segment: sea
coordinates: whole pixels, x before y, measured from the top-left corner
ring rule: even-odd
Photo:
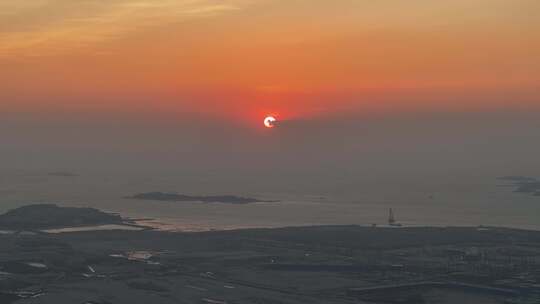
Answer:
[[[166,175],[121,173],[108,174],[94,173],[76,173],[12,170],[0,172],[0,213],[25,205],[40,203],[53,203],[62,206],[89,207],[115,213],[161,230],[178,231],[198,231],[320,225],[386,225],[391,207],[397,221],[404,226],[491,226],[540,230],[540,196],[514,192],[515,188],[511,183],[490,175],[462,176],[449,176],[443,179],[399,177],[349,179],[346,183],[337,181],[327,181],[323,184],[295,186],[295,182],[273,187],[268,180],[263,183],[237,182],[217,179],[213,176],[200,175],[170,174]],[[192,195],[233,195],[280,201],[276,202],[246,204],[242,205],[218,203],[145,201],[128,198],[134,194],[152,191],[171,192]]]

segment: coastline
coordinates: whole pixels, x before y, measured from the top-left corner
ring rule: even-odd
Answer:
[[[540,254],[540,232],[496,227],[377,227],[353,225],[327,225],[275,228],[264,228],[194,232],[177,232],[154,230],[101,230],[12,235],[0,234],[0,241],[5,245],[0,252],[5,258],[0,263],[6,283],[22,279],[30,283],[24,288],[10,287],[0,290],[0,294],[13,295],[13,301],[35,296],[39,297],[38,303],[65,303],[68,298],[77,303],[103,303],[98,300],[113,295],[118,303],[200,303],[207,299],[221,303],[254,303],[254,296],[262,303],[357,303],[376,299],[383,304],[397,297],[407,299],[411,293],[418,297],[430,297],[433,293],[461,297],[466,290],[469,303],[484,303],[486,298],[496,297],[500,304],[509,297],[525,297],[536,300],[535,271],[524,277],[525,270],[538,269]],[[501,269],[509,273],[508,280],[501,282],[492,272]],[[21,244],[34,244],[26,248],[23,256],[17,255]],[[313,284],[314,277],[319,284]]]

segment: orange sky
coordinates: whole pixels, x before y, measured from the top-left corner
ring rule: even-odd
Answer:
[[[142,113],[151,110],[179,113],[200,113],[254,118],[271,112],[289,118],[378,110],[399,111],[433,109],[454,109],[458,110],[531,107],[540,104],[540,2],[535,0],[454,0],[442,1],[420,0],[399,1],[337,0],[104,0],[89,1],[67,0],[0,0],[0,109],[32,111],[133,111]]]

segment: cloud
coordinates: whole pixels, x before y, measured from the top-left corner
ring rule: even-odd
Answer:
[[[0,56],[20,55],[27,56],[40,56],[50,54],[56,54],[86,47],[105,41],[117,38],[129,33],[151,27],[161,26],[191,19],[213,17],[243,9],[254,0],[137,0],[36,0],[28,1],[12,0],[0,1]]]

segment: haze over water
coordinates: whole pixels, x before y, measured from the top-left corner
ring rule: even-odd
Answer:
[[[385,224],[389,207],[395,210],[398,221],[411,225],[492,225],[539,229],[540,197],[516,193],[497,178],[510,175],[540,177],[540,19],[531,17],[540,11],[539,0],[370,1],[329,0],[192,0],[28,1],[0,0],[0,211],[28,203],[43,202],[95,207],[139,218],[152,218],[183,230],[325,224]],[[235,195],[278,200],[282,202],[241,205],[133,201],[122,197],[150,191],[176,192],[191,195]],[[262,127],[265,116],[275,116],[278,122],[272,130]],[[78,176],[52,176],[50,172],[71,172]]]
[[[484,225],[539,229],[540,200],[538,196],[514,193],[511,184],[496,178],[511,175],[537,176],[538,168],[535,155],[539,152],[537,137],[538,123],[530,114],[498,114],[490,116],[457,114],[434,121],[435,114],[390,120],[355,122],[303,122],[270,131],[289,132],[286,136],[275,133],[263,135],[257,145],[247,145],[252,135],[223,137],[227,130],[210,129],[196,144],[185,145],[187,127],[162,128],[148,127],[136,133],[132,127],[123,129],[121,121],[104,133],[99,127],[83,136],[70,136],[73,129],[66,126],[32,128],[17,139],[20,146],[24,146],[22,140],[33,141],[48,133],[63,134],[52,144],[42,142],[39,152],[23,150],[12,144],[10,154],[2,154],[7,164],[0,176],[1,211],[30,203],[47,202],[73,206],[88,206],[119,213],[131,218],[152,218],[151,225],[168,230],[198,230],[340,224],[386,224],[389,208],[393,208],[399,221],[405,225],[464,226]],[[241,205],[189,202],[160,202],[133,200],[123,197],[150,191],[175,192],[192,195],[216,195],[227,194],[277,200],[282,202]],[[317,128],[317,136],[302,136],[302,143],[294,132],[306,132],[306,128]],[[59,171],[77,176],[49,175]],[[198,152],[199,158],[187,156]]]

